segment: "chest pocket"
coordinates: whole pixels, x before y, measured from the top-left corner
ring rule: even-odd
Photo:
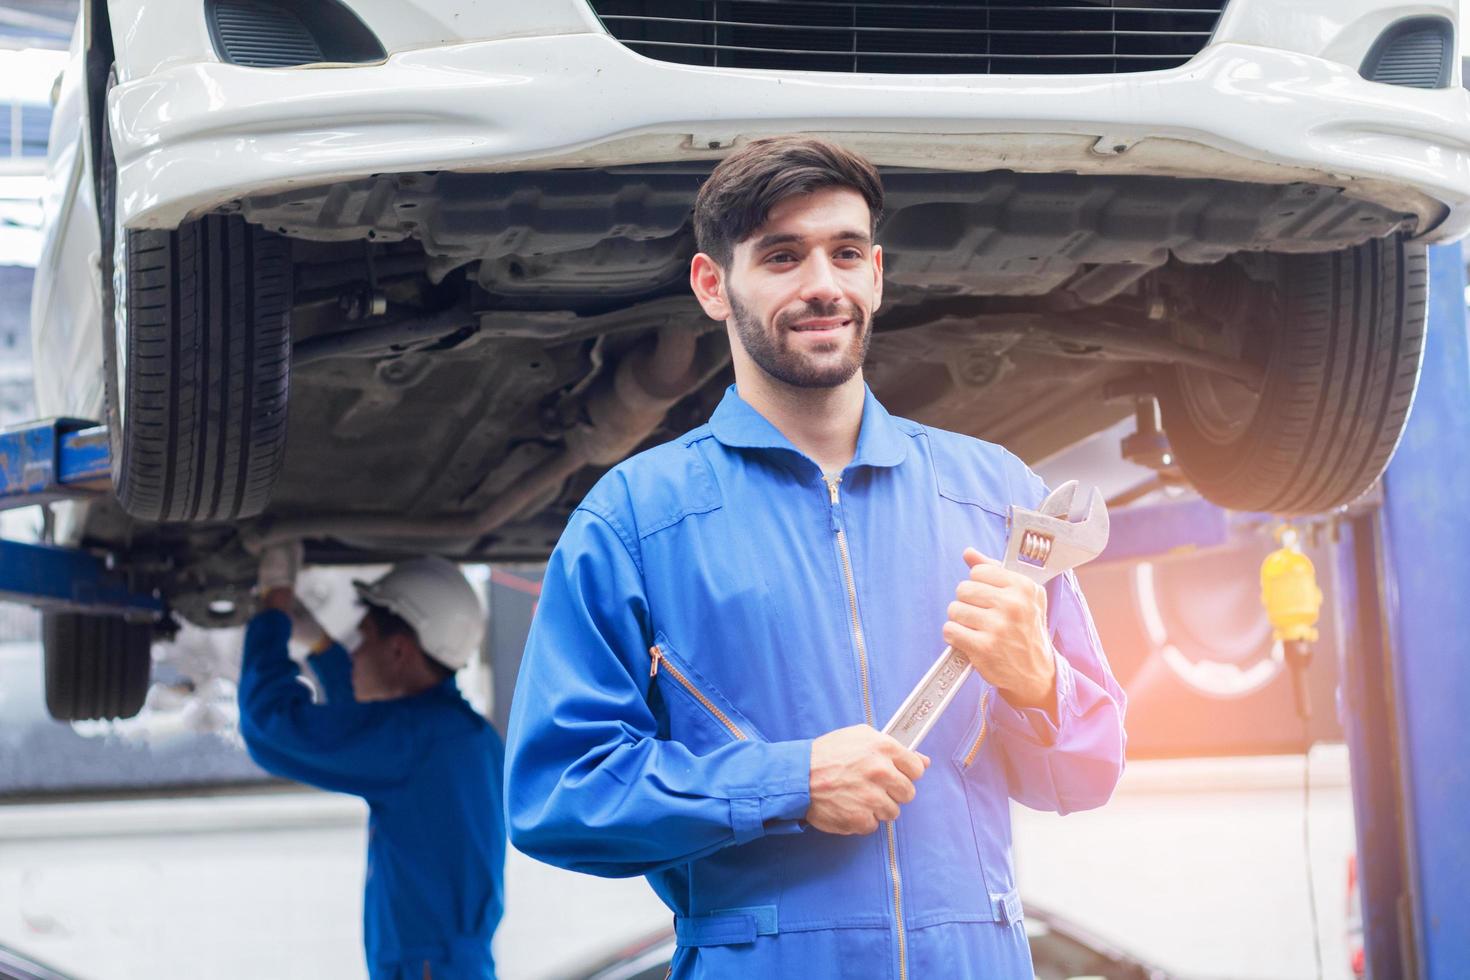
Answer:
[[[650,704],[659,722],[660,736],[683,744],[696,754],[702,754],[735,741],[764,740],[751,721],[711,682],[675,650],[665,634],[659,631],[649,652],[651,677]]]

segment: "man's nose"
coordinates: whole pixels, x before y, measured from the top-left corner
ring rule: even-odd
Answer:
[[[825,305],[835,303],[842,299],[843,294],[837,279],[836,270],[828,256],[820,252],[813,252],[803,264],[801,298],[808,302],[817,302]]]

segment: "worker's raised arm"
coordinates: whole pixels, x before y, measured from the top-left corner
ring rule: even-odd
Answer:
[[[507,807],[510,838],[517,848],[547,863],[609,877],[643,874],[770,833],[795,831],[809,804],[811,741],[736,741],[700,756],[678,742],[658,738],[659,722],[648,705],[651,628],[641,572],[634,558],[638,544],[585,506],[574,513],[548,567],[515,692],[507,742]]]
[[[267,606],[281,609],[290,615],[292,626],[291,638],[310,647],[310,653],[307,662],[321,689],[326,703],[334,705],[350,704],[355,701],[351,678],[352,672],[351,660],[345,648],[329,634],[311,611],[292,590],[289,606],[285,604],[285,597],[267,593],[263,601]]]
[[[1001,696],[992,696],[991,715],[1004,764],[1010,796],[1019,802],[1034,809],[1064,813],[1097,807],[1108,801],[1123,771],[1125,742],[1124,721],[1126,697],[1109,666],[1090,615],[1073,573],[1069,571],[1048,585],[1048,625],[1056,655],[1055,712],[1039,708],[1015,708]]]
[[[339,642],[333,641],[322,650],[311,654],[308,658],[308,663],[320,684],[327,704],[332,705],[354,704],[355,699],[352,687],[350,656]]]
[[[266,610],[253,618],[247,629],[239,686],[240,730],[252,758],[270,773],[330,790],[368,797],[397,785],[411,772],[419,753],[419,741],[384,704],[358,704],[350,698],[350,680],[345,702],[335,699],[327,704],[315,704],[286,648],[292,629],[291,618],[281,610]]]

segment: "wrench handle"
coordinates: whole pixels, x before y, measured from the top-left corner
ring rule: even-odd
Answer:
[[[881,731],[893,737],[908,749],[914,750],[933,726],[973,670],[968,658],[947,646],[944,651]]]
[[[948,645],[881,731],[892,736],[908,749],[914,750],[941,716],[973,669],[967,658]],[[1011,546],[1003,563],[1008,570],[1017,571],[1044,582],[1043,571],[1026,566],[1011,553],[1018,547],[1019,536],[1013,532]]]
[[[1012,508],[1012,519],[1003,566],[1044,586],[1051,578],[1100,554],[1106,544],[1109,524],[1105,505],[1097,488],[1091,490],[1088,518],[1079,524],[1067,521],[1067,513],[1077,484],[1070,482],[1052,493],[1043,503],[1041,512],[1024,511],[1025,520],[1016,520],[1017,509]],[[882,730],[913,751],[937,721],[972,671],[968,658],[948,647],[907,697]]]

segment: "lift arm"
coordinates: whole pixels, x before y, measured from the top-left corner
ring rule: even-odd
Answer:
[[[57,500],[99,495],[110,490],[110,460],[108,432],[105,426],[78,419],[54,418],[26,424],[0,432],[0,510],[45,503]]]
[[[109,436],[106,427],[79,419],[48,419],[0,431],[0,511],[66,499],[86,499],[107,493],[110,488]],[[157,593],[138,590],[124,573],[111,567],[109,559],[87,551],[0,539],[0,601],[21,603],[48,610],[120,615],[133,619],[156,620],[165,614],[164,602]]]

